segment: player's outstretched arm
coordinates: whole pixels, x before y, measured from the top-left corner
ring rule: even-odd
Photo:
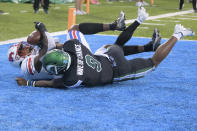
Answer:
[[[50,88],[54,87],[54,80],[46,80],[32,81],[27,80],[21,77],[17,77],[19,78],[16,78],[16,81],[19,86],[26,86],[41,87],[52,87]]]

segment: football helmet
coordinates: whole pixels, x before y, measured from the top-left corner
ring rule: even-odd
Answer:
[[[34,48],[26,42],[22,42],[24,41],[20,42],[11,46],[8,50],[8,60],[15,66],[20,66],[21,62],[28,56],[29,56]],[[23,51],[26,50],[27,50],[27,52]]]
[[[71,64],[71,56],[66,52],[61,50],[55,49],[52,50],[48,52],[47,53],[44,57],[42,61],[43,65],[43,66],[47,72],[51,73],[49,74],[57,75],[62,74],[67,70],[68,70]]]

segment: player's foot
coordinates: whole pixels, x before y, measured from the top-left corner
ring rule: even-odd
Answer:
[[[38,10],[34,10],[34,13],[37,14],[38,12]]]
[[[148,6],[149,4],[147,2],[143,1],[142,4],[142,6]]]
[[[143,6],[142,5],[142,2],[136,2],[136,6],[139,7]]]
[[[47,14],[48,14],[48,9],[44,9],[44,13]]]
[[[116,24],[115,30],[123,31],[126,27],[125,20],[125,15],[123,11],[121,11],[119,17],[118,16],[117,20],[114,20],[116,21],[112,24]]]
[[[87,13],[85,11],[81,10],[76,10],[76,15],[86,15]]]
[[[155,27],[154,32],[152,36],[152,40],[146,44],[144,46],[144,50],[145,52],[152,51],[156,51],[156,50],[161,44],[160,45],[161,37],[157,28],[156,29]]]
[[[156,50],[160,45],[161,37],[159,33],[159,31],[156,27],[154,30],[154,32],[152,36],[152,41],[153,47],[152,45],[153,51],[157,51]]]
[[[140,24],[144,22],[148,17],[149,15],[146,11],[144,7],[139,7],[138,10],[138,15],[137,20]]]
[[[81,10],[81,13],[84,15],[88,14],[83,10]]]
[[[179,38],[177,39],[180,39],[186,36],[194,36],[195,35],[195,31],[194,33],[191,29],[184,28],[181,24],[176,24],[174,31],[173,37],[174,36]]]

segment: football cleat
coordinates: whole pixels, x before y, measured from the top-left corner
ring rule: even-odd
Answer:
[[[161,37],[159,33],[159,31],[156,27],[154,30],[154,32],[152,36],[152,37],[153,51],[157,51],[156,50],[160,45]]]
[[[77,15],[86,15],[87,13],[85,11],[81,10],[78,10],[74,13]]]
[[[44,9],[44,13],[47,14],[48,14],[48,9]]]
[[[123,31],[126,27],[125,20],[125,13],[122,11],[121,10],[119,17],[118,16],[117,20],[115,20],[114,24],[116,24],[116,26],[115,30]]]
[[[136,6],[139,7],[143,6],[142,5],[142,2],[136,2]]]
[[[144,7],[139,7],[138,10],[138,15],[137,20],[140,24],[144,22],[148,17],[149,15],[146,11]]]
[[[180,39],[181,38],[182,38],[186,36],[194,36],[195,35],[195,31],[194,33],[191,29],[184,28],[181,24],[176,24],[174,31],[174,35],[175,35],[180,33],[181,35]]]
[[[142,6],[148,6],[149,4],[147,2],[143,1],[142,4]]]
[[[38,12],[38,10],[34,10],[34,13],[37,14]]]

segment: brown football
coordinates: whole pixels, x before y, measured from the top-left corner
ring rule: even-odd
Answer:
[[[35,31],[34,31],[27,37],[27,41],[29,44],[36,45],[38,44],[41,38],[41,33],[37,30]]]

